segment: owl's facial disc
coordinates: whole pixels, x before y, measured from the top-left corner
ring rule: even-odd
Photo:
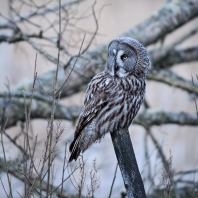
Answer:
[[[130,75],[133,70],[134,69],[137,62],[137,56],[136,52],[133,48],[128,45],[124,43],[116,42],[118,41],[113,41],[109,46],[108,50],[107,69],[108,73],[112,76],[117,77],[124,77]]]
[[[120,77],[124,77],[128,75],[129,74],[129,70],[128,72],[124,67],[125,64],[127,59],[128,59],[128,55],[126,54],[124,50],[118,50],[117,54],[116,55],[115,68],[115,72],[116,76]]]

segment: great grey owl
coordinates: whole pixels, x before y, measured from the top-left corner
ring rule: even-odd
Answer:
[[[144,98],[146,82],[145,82],[150,62],[149,56],[147,51],[144,46],[134,39],[127,37],[119,37],[110,42],[108,49],[107,64],[105,70],[95,76],[88,85],[85,97],[84,106],[80,114],[74,136],[74,139],[69,148],[71,155],[68,162],[70,162],[74,159],[76,160],[80,153],[85,151],[90,145],[103,137],[107,132],[111,133],[120,128],[129,127],[137,113]]]

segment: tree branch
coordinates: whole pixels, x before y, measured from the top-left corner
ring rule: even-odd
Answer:
[[[59,4],[57,4],[48,8],[46,7],[43,8],[42,6],[41,8],[37,7],[35,11],[29,13],[23,14],[25,15],[18,16],[13,19],[9,22],[10,21],[6,20],[2,22],[0,22],[0,29],[6,29],[4,28],[13,29],[12,23],[13,24],[18,23],[23,21],[26,20],[26,21],[31,18],[34,17],[41,16],[45,15],[49,13],[53,13],[57,11],[58,9],[59,11]],[[78,3],[82,2],[82,0],[74,0],[73,2],[73,0],[68,2],[68,1],[61,3],[61,8],[65,8],[64,7],[72,5]]]
[[[151,109],[149,109],[145,111],[138,114],[135,119],[134,122],[134,124],[145,125],[149,126],[154,125],[173,124],[183,125],[196,126],[198,125],[198,121],[196,113],[192,114],[187,113],[183,112],[178,113],[166,112],[162,111],[164,110]]]
[[[159,39],[164,39],[165,36],[169,33],[180,27],[191,20],[192,19],[198,16],[198,1],[196,0],[182,0],[178,1],[171,0],[167,1],[166,1],[162,8],[158,11],[154,13],[151,17],[147,19],[142,23],[141,24],[125,33],[123,36],[128,36],[136,39],[145,46],[149,45],[156,42]]]
[[[187,22],[194,18],[198,15],[198,2],[195,0],[180,0],[180,3],[173,1],[167,1],[161,9],[152,16],[146,20],[136,27],[124,34],[121,36],[129,36],[134,38],[138,40],[144,45],[148,45],[153,43],[160,39],[164,38],[167,34],[173,31]],[[72,74],[66,86],[63,87],[61,97],[65,97],[71,95],[84,89],[84,88],[91,78],[97,73],[103,70],[106,62],[107,50],[107,44],[98,47],[83,54],[83,56],[79,57],[78,61],[76,65],[76,70]],[[50,90],[51,84],[45,83],[50,81],[55,74],[55,69],[39,77],[40,81],[45,82],[44,84],[43,86],[45,90]],[[62,84],[67,76],[63,75],[64,71],[60,71],[61,75],[58,80],[58,84]],[[68,70],[72,66],[75,60],[73,60],[68,66],[67,64]],[[164,82],[171,85],[169,81],[173,79],[170,79]],[[53,58],[52,62],[58,61]],[[191,92],[190,87],[184,89],[187,89]],[[159,80],[152,77],[152,80]],[[181,86],[177,86],[178,88],[182,88]],[[28,84],[26,87],[30,87]],[[39,88],[37,91],[41,91]],[[17,88],[21,89],[20,87]]]
[[[12,162],[9,162],[8,167],[8,173],[17,178],[18,179],[23,182],[27,182],[26,179],[23,174],[16,170],[17,169],[13,166]],[[56,186],[51,185],[51,188],[55,190],[53,192],[59,197],[61,197],[62,194],[62,198],[68,198],[70,197],[64,190],[62,191]],[[33,184],[30,183],[30,185],[34,185],[34,187],[35,189],[38,185],[39,187],[39,182],[36,178],[35,180],[36,176],[35,178],[31,178],[31,181],[35,181],[35,183]],[[3,170],[3,172],[5,168],[4,166],[3,159],[0,158],[0,170]],[[47,183],[44,181],[43,180],[42,190],[45,191],[47,190]],[[67,180],[69,176],[78,169],[74,169],[72,172],[72,173],[70,173],[68,177],[66,178]]]
[[[150,52],[151,60],[154,66],[157,62],[161,62],[161,58],[162,59],[167,56],[167,55],[170,51],[171,50],[176,46],[179,44],[180,44],[190,37],[197,33],[198,29],[198,27],[194,26],[196,27],[194,27],[190,30],[187,32],[186,32],[177,38],[170,44],[166,46],[162,46],[158,49]]]
[[[190,93],[193,93],[198,94],[198,84],[196,83],[194,88],[193,89],[192,82],[183,78],[179,76],[173,72],[167,69],[151,68],[149,71],[148,76],[147,74],[147,79],[150,80],[156,81],[164,83],[173,87],[176,87],[181,89]]]
[[[172,49],[164,58],[159,61],[160,62],[155,63],[155,67],[162,68],[167,68],[171,67],[176,64],[190,62],[197,61],[198,59],[198,47],[192,47],[190,48],[189,48],[177,50]]]
[[[198,122],[196,114],[185,113],[183,112],[175,113],[169,112],[165,112],[162,110],[152,109],[148,109],[143,112],[139,113],[136,117],[134,121],[134,124],[143,125],[142,123],[149,126],[154,125],[172,124],[185,125],[194,126],[198,126]],[[13,109],[10,115],[6,128],[16,125],[18,121],[25,121],[24,108],[24,99],[22,98],[15,98],[14,101]],[[67,120],[71,121],[77,119],[79,115],[82,108],[82,107],[75,106],[71,107],[66,107],[58,103],[57,104],[55,115],[55,119],[60,119]],[[46,101],[44,102],[39,100],[33,99],[32,104],[31,119],[45,119],[50,116],[50,111],[51,103]],[[0,101],[0,106],[4,107],[9,103],[10,99],[11,98],[1,98]],[[4,112],[5,111],[1,108],[0,111],[0,118],[5,117]],[[27,105],[28,103],[28,99],[26,99],[27,101]],[[11,101],[10,104],[11,106]]]
[[[18,121],[25,121],[24,106],[24,99],[22,98],[15,98],[13,104],[11,113],[10,113],[6,128],[16,125]],[[33,99],[32,102],[31,119],[38,119],[36,118],[44,119],[49,118],[51,114],[51,103]],[[55,119],[60,119],[69,120],[71,121],[77,119],[81,110],[81,107],[66,107],[58,103],[57,103],[55,115]],[[12,101],[10,101],[10,98],[1,98],[0,101],[0,107],[1,105],[0,112],[0,118],[5,117],[5,115],[4,115],[7,110],[4,113],[3,107],[4,109],[7,105],[6,109],[9,109],[9,105],[12,105]],[[26,103],[28,104],[29,103],[28,99],[26,99]]]

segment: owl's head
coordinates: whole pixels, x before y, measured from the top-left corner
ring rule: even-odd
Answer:
[[[136,40],[129,37],[119,37],[110,42],[110,43],[108,47],[107,68],[107,72],[108,70],[109,74],[115,77],[124,77],[130,75],[135,75],[141,77],[145,77],[148,72],[149,64],[150,66],[150,61],[148,53],[144,46],[142,45],[137,41]]]

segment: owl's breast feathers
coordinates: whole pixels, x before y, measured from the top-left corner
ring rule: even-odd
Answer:
[[[110,76],[107,72],[103,71],[94,77],[88,85],[85,96],[84,106],[79,117],[77,125],[74,136],[74,139],[69,148],[71,155],[69,159],[69,162],[74,159],[76,160],[80,153],[82,151],[86,150],[88,146],[89,146],[98,139],[100,139],[105,133],[110,132],[120,127],[129,126],[132,121],[137,113],[142,102],[145,89],[145,80],[139,80],[132,76],[125,78],[117,78]],[[94,127],[95,131],[88,131],[84,130],[87,126],[94,118],[97,121]],[[92,137],[92,140],[85,145],[85,142],[83,143],[87,137]],[[96,133],[94,134],[90,134],[91,133]]]

